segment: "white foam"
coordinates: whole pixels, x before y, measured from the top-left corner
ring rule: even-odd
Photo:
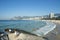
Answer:
[[[47,24],[47,25],[43,27],[38,29],[38,30],[31,32],[39,36],[42,36],[47,34],[51,31],[55,29],[53,28],[56,28],[56,25],[55,24],[50,22],[46,22]]]

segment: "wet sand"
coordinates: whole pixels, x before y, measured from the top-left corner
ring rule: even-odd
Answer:
[[[60,40],[60,21],[52,20],[51,22],[55,23],[56,24],[56,28],[52,31],[46,35],[44,36],[48,38],[48,40]]]

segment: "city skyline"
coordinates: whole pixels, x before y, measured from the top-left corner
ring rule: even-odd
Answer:
[[[58,13],[60,13],[60,0],[0,0],[0,19],[7,19],[11,18],[15,16],[40,16],[47,15],[51,12]]]

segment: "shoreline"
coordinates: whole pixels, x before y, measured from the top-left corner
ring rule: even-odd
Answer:
[[[26,40],[32,40],[32,39],[35,40],[36,39],[36,40],[46,40],[43,38],[42,37],[34,36],[34,35],[30,35],[30,34],[24,34],[24,33],[21,33],[21,34],[20,33],[18,37],[15,37],[14,34],[9,34],[10,39],[12,37],[13,40],[22,39],[22,40],[26,39]],[[56,28],[50,32],[47,35],[44,36],[50,40],[57,40],[58,38],[54,35],[55,33],[51,33],[54,32],[54,31]],[[57,20],[44,20],[48,22],[48,21],[53,23],[57,23],[60,24],[59,22],[60,22],[60,21]],[[58,27],[57,27],[58,28]],[[12,35],[13,35],[13,36]],[[53,37],[52,37],[53,36]]]
[[[40,28],[37,30],[32,33],[34,33],[38,36],[43,36],[48,34],[48,33],[56,28],[56,25],[53,23],[47,22],[46,21],[47,25],[41,28]],[[53,26],[53,27],[52,28],[52,26]]]
[[[60,20],[41,20],[43,21],[47,21],[55,23],[59,23],[60,25]]]
[[[53,30],[46,35],[44,36],[50,40],[60,40],[60,26],[59,28],[60,24],[60,20],[41,20],[44,21],[51,22],[55,24],[56,24],[56,28],[54,28]],[[8,34],[10,39],[13,40],[19,40],[17,39],[22,40],[46,40],[44,39],[41,37],[40,37],[33,35],[26,33],[28,34],[24,33],[20,33],[19,36],[16,37],[14,33],[9,33],[11,34]],[[56,29],[57,29],[58,34],[56,34]]]
[[[46,37],[50,40],[60,40],[60,20],[44,20],[47,21],[51,22],[55,24],[56,24],[56,28],[46,35],[44,36]]]

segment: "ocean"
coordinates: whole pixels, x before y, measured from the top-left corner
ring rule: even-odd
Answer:
[[[7,28],[13,28],[23,30],[29,32],[31,32],[43,27],[46,25],[46,22],[33,20],[0,20],[0,29],[4,29],[3,30]]]
[[[56,25],[53,23],[45,21],[39,20],[0,20],[0,31],[3,30],[7,28],[12,28],[22,30],[28,32],[29,32],[38,36],[43,36],[47,34],[55,28],[56,28]]]

